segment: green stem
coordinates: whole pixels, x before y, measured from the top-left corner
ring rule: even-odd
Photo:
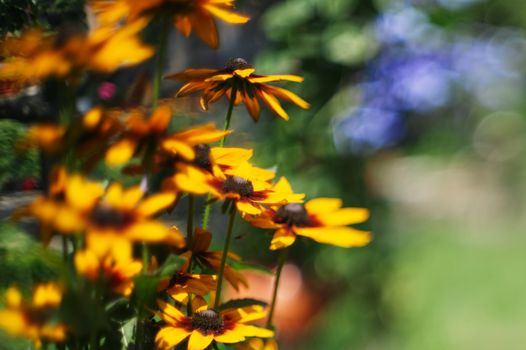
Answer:
[[[286,260],[287,252],[288,254],[288,249],[281,249],[278,259],[278,264],[275,277],[273,292],[271,304],[267,322],[266,327],[270,329],[272,326],[272,321],[275,309],[277,299],[277,295],[282,269]]]
[[[236,212],[236,207],[232,204],[229,220],[227,234],[224,245],[220,266],[220,268],[217,280],[217,286],[214,306],[215,310],[219,305],[221,297],[222,286],[224,274],[225,267],[231,240],[233,228]]]
[[[62,236],[62,247],[63,261],[65,261],[65,263],[68,259],[68,252],[67,241],[67,237],[63,235]]]
[[[235,83],[232,88],[231,97],[229,103],[229,105],[226,117],[223,130],[227,131],[230,125],[233,109],[235,102],[237,94],[237,89]],[[225,135],[220,141],[219,147],[224,147],[224,145],[227,135]]]
[[[191,194],[188,197],[188,206],[187,229],[187,248],[191,249],[193,242],[193,227],[194,205],[194,198]],[[187,315],[192,315],[192,304],[191,293],[188,293]],[[187,271],[188,275],[192,273],[193,263],[193,255],[190,255]]]
[[[160,35],[159,48],[154,75],[153,83],[152,104],[153,108],[157,107],[158,102],[160,93],[160,87],[164,65],[165,57],[167,46],[167,41],[170,27],[170,23],[168,15],[162,15],[162,27]]]
[[[237,89],[235,85],[232,88],[231,96],[226,116],[223,130],[225,131],[229,128],[237,94]],[[211,207],[211,205],[209,204],[205,206],[202,223],[202,228],[206,230],[208,225]],[[227,136],[226,135],[220,140],[219,147],[224,147],[225,141]],[[210,193],[207,197],[206,202],[208,202],[211,198]]]

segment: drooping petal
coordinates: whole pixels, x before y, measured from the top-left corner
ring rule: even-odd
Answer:
[[[176,16],[174,21],[176,27],[183,36],[188,37],[190,34],[192,30],[192,26],[187,16]]]
[[[188,344],[188,350],[203,350],[207,348],[212,342],[214,338],[213,334],[211,334],[205,335],[200,332],[201,331],[195,330],[191,332],[190,338]]]
[[[282,88],[268,85],[261,87],[268,93],[288,102],[291,102],[304,109],[311,108],[309,103],[290,91]]]
[[[372,237],[370,232],[358,230],[350,227],[310,227],[308,228],[295,228],[295,232],[298,234],[312,239],[319,243],[329,244],[341,247],[359,247],[367,245],[371,241]]]
[[[238,14],[224,9],[218,6],[215,6],[211,4],[204,4],[203,7],[215,16],[228,23],[235,24],[242,24],[247,23],[250,19],[249,17]]]
[[[296,238],[296,235],[295,235],[291,232],[285,229],[280,229],[275,232],[270,245],[270,250],[276,250],[285,248],[291,245],[295,242]]]
[[[183,97],[193,93],[197,91],[202,90],[208,87],[210,85],[206,82],[197,81],[195,82],[190,82],[186,84],[182,87],[179,90],[176,94],[176,97]]]
[[[259,96],[272,111],[277,115],[284,120],[288,120],[289,118],[288,114],[286,113],[279,102],[274,96],[270,95],[264,91],[259,89],[258,88],[257,92]]]
[[[245,94],[244,99],[246,108],[253,120],[256,122],[259,120],[260,114],[260,106],[258,101],[255,96],[253,97],[252,97],[247,94]]]
[[[215,23],[211,15],[201,10],[196,10],[191,14],[190,20],[194,29],[196,34],[209,46],[214,49],[217,49],[219,45],[219,37]]]

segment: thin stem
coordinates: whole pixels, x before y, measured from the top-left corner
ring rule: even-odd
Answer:
[[[231,240],[234,223],[236,212],[236,207],[232,204],[229,220],[227,234],[224,245],[220,266],[220,268],[217,280],[217,284],[214,308],[217,308],[219,305],[221,297],[222,286],[224,274],[225,267]]]
[[[167,15],[162,15],[162,27],[160,35],[159,47],[153,81],[152,104],[153,108],[157,107],[158,102],[160,93],[160,89],[162,74],[164,66],[165,57],[167,46],[167,41],[170,27],[170,23],[169,19]]]
[[[237,89],[235,85],[232,88],[231,95],[223,129],[225,132],[229,128],[237,94]],[[208,225],[211,207],[210,203],[209,205],[205,205],[205,208],[203,216],[202,224],[202,228],[206,230]],[[225,141],[227,136],[226,135],[220,140],[219,147],[224,147]],[[207,202],[212,198],[208,194],[206,202]]]
[[[62,247],[63,261],[67,261],[68,259],[68,252],[67,241],[67,237],[63,235],[62,236]]]
[[[227,131],[230,125],[233,109],[237,95],[237,89],[235,83],[232,88],[231,96],[230,98],[229,105],[225,121],[223,131]],[[224,147],[224,145],[227,135],[225,135],[220,141],[219,147]]]
[[[278,259],[278,264],[275,277],[273,292],[271,304],[267,322],[266,327],[270,329],[272,326],[272,321],[276,305],[278,288],[279,288],[279,285],[282,269],[286,260],[287,252],[288,254],[288,249],[281,249]]]

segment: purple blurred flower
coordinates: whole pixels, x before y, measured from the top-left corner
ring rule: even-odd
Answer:
[[[97,91],[99,98],[103,100],[108,100],[112,98],[115,94],[117,89],[115,84],[114,84],[110,82],[104,82],[98,87]]]
[[[389,146],[394,145],[402,139],[406,132],[405,123],[399,114],[393,111],[379,108],[359,108],[351,113],[349,116],[341,120],[334,125],[334,141],[338,148],[342,150],[348,150],[354,153],[365,153],[374,151]]]

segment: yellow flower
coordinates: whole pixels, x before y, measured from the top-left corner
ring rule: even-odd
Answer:
[[[231,24],[245,24],[250,18],[231,11],[234,7],[234,0],[120,0],[111,1],[103,0],[98,1],[93,1],[95,11],[98,13],[98,20],[103,24],[114,23],[125,17],[132,22],[142,17],[151,17],[155,12],[171,16],[176,28],[187,38],[194,29],[200,39],[213,48],[219,47],[219,39],[214,17]]]
[[[179,302],[183,302],[188,296],[188,294],[193,294],[203,296],[216,289],[217,279],[216,275],[196,274],[190,274],[182,272],[175,272],[170,279],[162,280],[158,287],[158,291],[166,291],[173,299]]]
[[[194,313],[190,316],[186,316],[173,306],[162,301],[158,300],[158,305],[161,310],[158,314],[167,325],[161,328],[157,334],[155,340],[158,349],[171,349],[189,337],[187,350],[204,350],[214,342],[231,344],[242,342],[248,337],[261,337],[265,338],[273,336],[274,332],[270,330],[246,324],[248,322],[263,318],[266,314],[261,307],[254,307],[217,311],[209,308],[203,298],[195,297],[193,303]]]
[[[236,345],[237,350],[278,350],[278,345],[275,339],[265,339],[265,340],[258,338],[252,338],[245,342]]]
[[[207,69],[188,69],[182,72],[169,75],[164,78],[169,79],[188,81],[178,92],[176,96],[183,97],[198,91],[203,91],[200,99],[200,103],[203,110],[207,110],[209,104],[218,101],[224,94],[230,99],[235,94],[235,105],[244,104],[254,121],[258,122],[260,114],[260,107],[258,98],[264,102],[277,116],[285,120],[290,119],[277,98],[293,103],[304,109],[310,108],[309,103],[293,93],[285,89],[267,84],[269,82],[283,81],[302,82],[304,78],[294,75],[259,75],[254,73],[255,69],[242,58],[230,59],[223,70]]]
[[[359,208],[342,208],[342,200],[335,198],[317,198],[309,201],[304,204],[292,203],[270,208],[258,217],[246,217],[255,226],[265,228],[276,228],[270,247],[271,250],[281,249],[292,245],[298,235],[310,238],[320,243],[329,244],[342,247],[356,247],[368,245],[372,238],[370,232],[359,230],[346,226],[363,222],[368,219],[369,213],[367,209]],[[290,184],[283,177],[276,186],[278,190],[293,193]]]
[[[137,275],[142,269],[142,262],[127,258],[126,260],[118,261],[109,256],[101,258],[89,250],[85,250],[76,252],[74,260],[75,266],[80,275],[84,276],[89,280],[95,283],[100,281],[101,276],[112,291],[125,296],[129,296],[133,290],[134,286],[133,277]]]
[[[201,172],[192,167],[183,167],[174,177],[175,187],[181,191],[197,194],[203,194],[210,193],[213,197],[223,200],[232,200],[235,204],[238,211],[243,215],[258,215],[262,213],[264,209],[264,205],[275,205],[302,201],[303,195],[275,191],[269,182],[274,176],[273,172],[255,167],[246,162],[239,166],[229,170],[227,175],[220,173],[215,176]]]
[[[12,78],[20,80],[37,80],[53,76],[62,77],[81,69],[88,69],[103,73],[110,73],[121,67],[132,66],[140,63],[152,56],[154,52],[152,48],[145,46],[139,39],[137,35],[148,23],[144,20],[139,20],[118,28],[109,26],[97,28],[87,34],[81,33],[70,34],[67,38],[63,35],[52,36],[36,31],[27,32],[20,38],[7,37],[2,46],[3,56],[7,58],[0,67],[0,78]]]
[[[152,115],[148,118],[139,110],[132,111],[127,117],[125,121],[124,132],[116,142],[110,146],[106,153],[105,157],[106,163],[110,166],[118,166],[123,164],[129,160],[137,153],[145,153],[154,151],[157,144],[164,136],[172,118],[172,110],[166,105],[162,105],[153,111]]]
[[[182,271],[186,271],[188,267],[190,259],[191,258],[199,265],[203,267],[209,268],[217,272],[220,270],[222,251],[208,251],[211,242],[212,236],[210,232],[196,227],[193,237],[192,244],[185,253],[180,255],[188,260],[186,262],[182,267]],[[248,287],[247,279],[241,274],[226,263],[224,271],[224,277],[237,291],[241,285]],[[238,261],[242,260],[239,256],[231,252],[230,251],[228,257],[233,260]]]
[[[59,342],[63,341],[66,337],[66,329],[65,325],[58,323],[56,319],[56,313],[62,298],[62,293],[61,289],[57,284],[51,283],[37,285],[34,289],[31,303],[23,302],[21,292],[16,287],[10,287],[6,292],[6,308],[0,311],[0,328],[4,329],[7,333],[13,336],[28,338],[32,340],[36,347],[40,348],[43,340]]]
[[[63,173],[57,177],[57,183],[51,186],[56,189],[48,196],[38,198],[25,209],[25,215],[31,215],[37,217],[48,230],[55,230],[65,233],[78,233],[85,232],[87,246],[98,258],[104,258],[109,255],[119,261],[125,261],[131,256],[132,242],[136,241],[151,242],[160,242],[166,240],[169,236],[169,228],[153,218],[155,214],[173,204],[176,196],[172,193],[158,193],[144,198],[144,191],[138,186],[134,186],[125,190],[120,183],[112,183],[105,192],[102,185],[96,182],[92,182],[77,174],[71,175]]]

